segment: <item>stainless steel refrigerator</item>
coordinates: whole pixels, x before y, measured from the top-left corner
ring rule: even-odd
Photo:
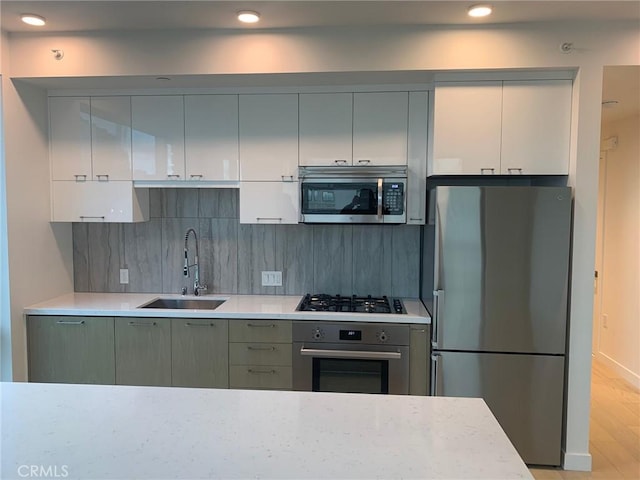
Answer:
[[[431,394],[440,396],[483,397],[526,464],[561,465],[568,284],[571,220],[571,190],[567,187],[467,187],[436,187],[432,246],[433,256],[433,305]]]

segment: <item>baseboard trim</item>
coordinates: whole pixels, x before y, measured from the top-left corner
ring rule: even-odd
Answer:
[[[592,469],[592,458],[591,454],[587,453],[570,453],[564,452],[563,470],[581,471],[590,472]]]
[[[601,352],[597,352],[596,359],[605,365],[613,370],[621,377],[626,381],[636,388],[640,390],[640,376],[634,372],[630,370],[607,355]]]

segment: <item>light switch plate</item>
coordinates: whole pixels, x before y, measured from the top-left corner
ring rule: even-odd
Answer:
[[[119,273],[120,279],[120,284],[128,284],[129,282],[129,273],[128,269],[120,269]]]
[[[262,286],[282,286],[282,271],[262,271]]]

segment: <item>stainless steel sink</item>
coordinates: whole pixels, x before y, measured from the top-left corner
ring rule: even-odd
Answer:
[[[139,308],[166,309],[197,309],[212,310],[217,308],[225,302],[225,300],[207,299],[195,299],[191,298],[187,299],[183,298],[158,298],[145,305],[141,305]]]

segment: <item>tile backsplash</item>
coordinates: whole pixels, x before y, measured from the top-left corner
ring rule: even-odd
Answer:
[[[199,240],[201,281],[209,286],[208,293],[261,294],[281,294],[326,293],[387,295],[409,297],[419,297],[420,245],[420,226],[344,225],[254,225],[240,224],[238,218],[238,189],[187,189],[150,189],[150,222],[127,224],[73,223],[75,291],[80,292],[178,293],[187,284],[191,294],[193,279],[183,277],[184,235],[189,228],[195,228]],[[283,272],[283,287],[261,287],[261,272],[265,270]],[[119,271],[123,267],[129,269],[129,284],[119,284]],[[191,237],[189,243],[190,260],[195,250],[195,245]]]

